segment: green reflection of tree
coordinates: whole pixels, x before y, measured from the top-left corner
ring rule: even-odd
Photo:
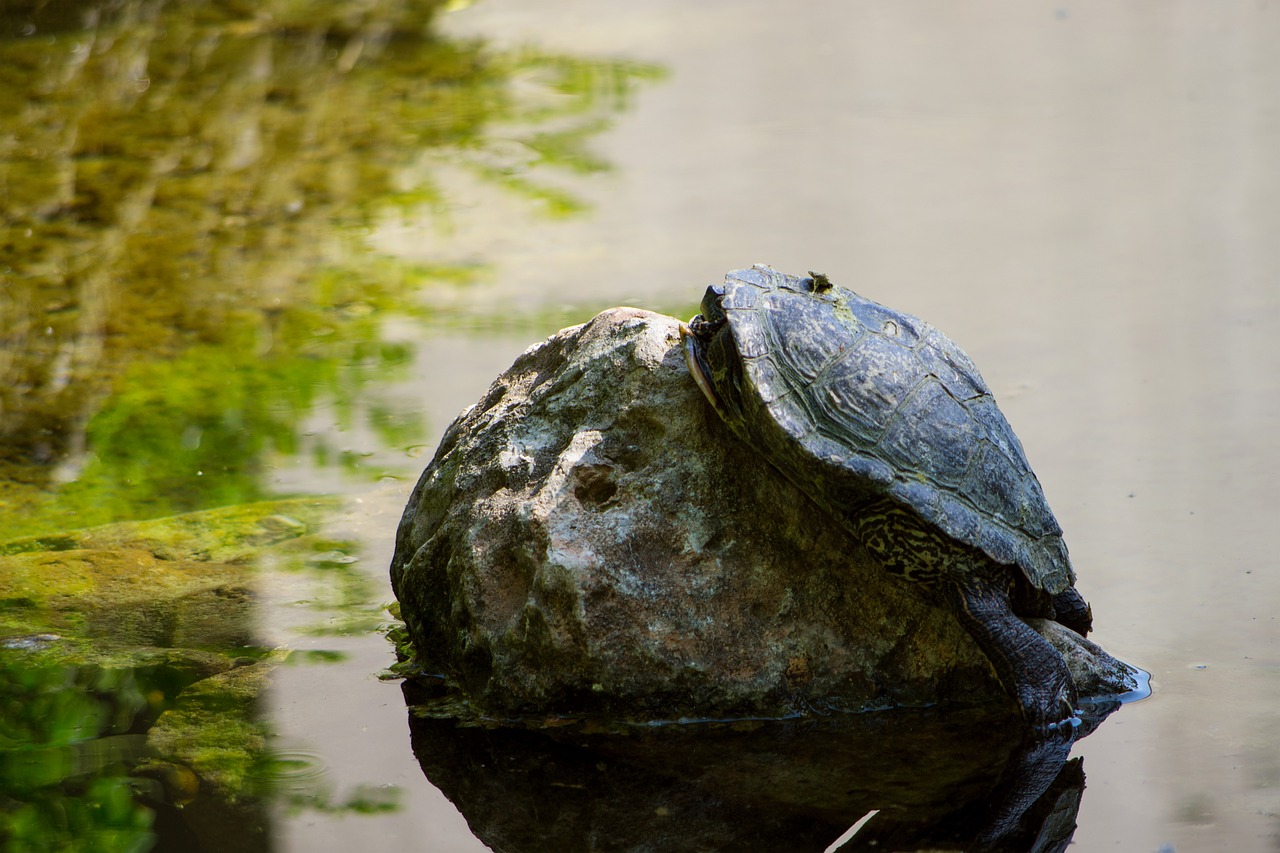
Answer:
[[[370,253],[362,238],[388,209],[446,212],[447,203],[423,162],[446,162],[478,173],[557,216],[582,209],[580,201],[537,174],[605,170],[585,144],[629,104],[638,82],[658,75],[651,66],[522,52],[495,53],[479,42],[446,41],[431,30],[440,2],[123,2],[31,6],[46,18],[1,17],[0,64],[0,496],[5,536],[260,498],[264,454],[298,450],[298,423],[319,399],[333,400],[340,417],[367,419],[384,442],[408,442],[423,429],[411,412],[366,406],[364,390],[409,360],[407,349],[382,342],[382,322],[391,313],[432,319],[431,286],[469,281],[477,270],[465,267],[414,267]]]
[[[138,717],[149,716],[149,687],[132,672],[31,665],[0,649],[0,786],[7,804],[0,811],[0,847],[6,850],[38,851],[73,850],[114,851],[150,849],[152,813],[136,802],[124,770],[139,755],[138,739],[126,735]]]

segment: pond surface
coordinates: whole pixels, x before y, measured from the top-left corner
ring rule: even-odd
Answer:
[[[1280,169],[1280,10],[1261,4],[968,3],[804,4],[488,0],[467,8],[383,3],[260,4],[124,3],[0,6],[0,510],[0,540],[29,543],[0,557],[0,580],[15,584],[33,537],[62,554],[135,552],[69,530],[299,496],[338,500],[323,522],[305,501],[261,511],[244,541],[294,548],[260,561],[246,624],[190,643],[196,650],[108,685],[13,664],[13,653],[62,643],[77,630],[102,647],[128,636],[152,649],[181,647],[182,623],[163,636],[74,607],[46,625],[37,592],[5,590],[6,684],[0,776],[13,849],[486,850],[413,753],[401,685],[377,676],[392,663],[386,570],[403,501],[447,424],[530,344],[609,305],[631,304],[685,317],[723,272],[761,260],[787,272],[824,271],[838,283],[935,323],[973,356],[1018,433],[1065,532],[1101,646],[1152,673],[1153,697],[1121,710],[1073,748],[1086,774],[1073,850],[1270,850],[1280,849],[1280,574],[1267,534],[1280,499]],[[153,771],[169,792],[158,806],[111,774],[158,713],[181,706],[159,675],[206,666],[226,679],[281,658],[250,728],[269,745],[270,765],[226,780],[269,780],[215,812],[182,802],[173,766]],[[247,564],[230,544],[139,556],[201,565],[222,602],[241,586],[221,567]],[[78,672],[116,672],[96,657]]]

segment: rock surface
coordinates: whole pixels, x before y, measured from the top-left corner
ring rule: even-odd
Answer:
[[[948,610],[920,589],[892,578],[791,484],[729,433],[697,390],[685,367],[675,318],[619,307],[532,347],[451,425],[410,499],[399,528],[390,577],[410,635],[426,670],[446,675],[483,713],[512,716],[548,713],[601,713],[660,719],[733,715],[762,715],[955,702],[971,704],[1006,701],[988,663]],[[1118,694],[1135,686],[1104,652],[1087,649],[1075,635],[1050,624],[1041,631],[1067,655],[1078,680]]]

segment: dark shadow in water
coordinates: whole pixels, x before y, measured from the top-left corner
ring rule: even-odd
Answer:
[[[530,728],[467,726],[452,720],[414,715],[412,708],[426,698],[420,688],[406,682],[412,748],[428,779],[458,807],[479,839],[498,851],[651,850],[823,851],[869,814],[840,850],[1063,850],[1070,843],[1084,786],[1082,758],[1067,760],[1074,738],[1098,722],[1049,739],[1027,734],[1015,720],[973,710],[899,710],[835,718],[766,722],[672,724],[661,726],[606,727],[581,721]]]

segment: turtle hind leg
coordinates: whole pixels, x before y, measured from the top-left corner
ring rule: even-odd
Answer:
[[[1046,640],[1013,613],[1007,591],[1002,584],[986,579],[975,572],[954,586],[957,616],[990,660],[1003,686],[1018,704],[1025,719],[1038,729],[1053,730],[1073,716],[1077,696],[1074,682],[1063,658]]]
[[[957,616],[989,658],[1004,688],[1012,695],[1027,720],[1037,728],[1052,729],[1072,716],[1076,698],[1075,684],[1060,654],[1043,638],[1015,615],[1009,591],[1018,568],[992,564],[985,555],[950,539],[920,521],[916,515],[887,499],[863,506],[846,518],[856,539],[891,573],[930,589],[949,588]],[[1048,594],[1023,588],[1023,603],[1038,615],[1050,616],[1052,612]]]
[[[1069,587],[1053,597],[1054,620],[1084,637],[1088,634],[1092,627],[1092,614],[1091,607],[1074,587]]]

